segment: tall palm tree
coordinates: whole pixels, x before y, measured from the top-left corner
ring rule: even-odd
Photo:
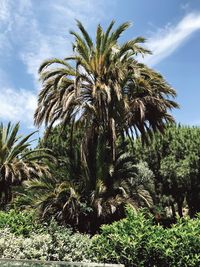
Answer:
[[[120,44],[119,39],[121,35],[130,25],[130,23],[124,23],[113,31],[114,21],[112,21],[105,32],[100,25],[97,27],[95,43],[79,20],[77,24],[81,34],[73,31],[71,33],[75,39],[73,46],[73,55],[62,60],[56,58],[45,61],[40,67],[39,72],[43,86],[38,99],[38,105],[35,115],[35,124],[39,126],[44,122],[47,127],[51,128],[56,121],[60,121],[65,125],[74,121],[80,124],[85,131],[85,135],[83,149],[88,164],[92,174],[94,153],[95,155],[99,134],[103,133],[107,138],[110,149],[110,161],[115,160],[115,156],[116,140],[119,135],[128,136],[140,133],[144,140],[154,130],[162,131],[166,122],[173,122],[173,118],[168,112],[168,110],[178,107],[177,103],[170,99],[176,96],[175,92],[166,82],[161,75],[136,61],[136,56],[140,54],[144,55],[151,52],[139,45],[144,43],[145,39],[141,37],[136,38]],[[93,147],[92,152],[89,148]]]
[[[46,175],[50,174],[47,166],[44,161],[45,158],[51,157],[47,149],[40,149],[30,150],[30,143],[29,139],[34,133],[29,134],[23,138],[18,134],[19,128],[19,123],[12,126],[9,122],[7,126],[4,126],[2,123],[0,126],[0,202],[2,205],[6,204],[10,201],[12,197],[11,190],[12,185],[16,185],[20,183],[24,180],[29,178],[40,177],[45,174]]]

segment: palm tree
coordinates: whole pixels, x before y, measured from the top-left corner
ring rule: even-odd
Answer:
[[[139,37],[124,43],[120,44],[119,39],[123,32],[129,27],[131,23],[124,23],[115,29],[113,20],[105,32],[100,25],[97,27],[95,43],[91,38],[82,24],[78,20],[77,23],[80,33],[70,31],[75,39],[73,45],[73,55],[64,59],[54,59],[47,60],[41,65],[39,71],[42,87],[38,99],[38,106],[35,113],[35,124],[39,126],[44,123],[47,129],[51,129],[56,121],[65,126],[71,127],[71,139],[72,141],[77,130],[81,129],[83,134],[80,143],[80,165],[82,169],[76,180],[72,177],[73,172],[68,172],[66,180],[70,182],[60,187],[60,181],[55,188],[59,188],[51,201],[54,208],[59,198],[59,204],[64,194],[60,194],[60,190],[67,192],[67,198],[64,197],[64,204],[59,207],[65,207],[64,211],[60,210],[60,214],[71,214],[69,206],[84,208],[85,202],[96,214],[95,219],[102,214],[106,214],[115,209],[113,203],[124,203],[128,195],[123,195],[126,191],[122,181],[127,182],[130,176],[127,164],[120,166],[120,172],[116,169],[121,158],[118,149],[118,140],[141,135],[143,140],[148,140],[154,130],[163,131],[165,124],[173,122],[173,118],[168,111],[179,106],[171,99],[177,95],[174,90],[168,85],[161,75],[137,61],[136,56],[142,54],[151,53],[140,45],[144,43],[144,38]],[[131,176],[135,177],[135,169],[130,162]],[[139,193],[142,197],[142,187]],[[68,203],[73,199],[73,205]]]
[[[35,133],[32,133],[22,138],[22,136],[18,135],[19,127],[19,123],[13,126],[9,123],[5,127],[2,123],[0,126],[0,204],[4,205],[11,201],[12,196],[11,191],[11,186],[20,184],[24,180],[36,177],[40,177],[44,175],[48,175],[50,174],[47,166],[44,161],[45,157],[46,158],[52,157],[48,154],[49,150],[41,149],[30,150],[30,143],[29,138]]]
[[[79,155],[81,151],[74,150],[75,155],[65,163],[65,173],[55,171],[55,167],[51,168],[54,169],[52,177],[43,177],[39,179],[28,180],[24,182],[24,191],[17,200],[20,205],[24,204],[27,207],[36,207],[43,219],[48,220],[53,217],[65,224],[70,225],[79,231],[86,232],[95,233],[102,224],[118,220],[124,216],[124,208],[126,204],[130,204],[136,209],[142,206],[152,207],[153,203],[150,187],[152,180],[152,173],[145,164],[134,164],[134,158],[128,152],[124,152],[120,146],[117,146],[115,162],[111,165],[103,163],[104,149],[106,149],[106,143],[100,142],[97,149],[96,164],[96,176],[89,176],[87,167],[84,163]],[[109,173],[109,184],[106,178]]]
[[[130,23],[124,23],[113,31],[114,21],[112,21],[105,32],[100,25],[97,27],[95,44],[82,24],[77,20],[77,25],[81,33],[70,31],[75,38],[73,45],[73,55],[62,60],[56,58],[45,61],[40,67],[39,72],[43,86],[38,99],[38,105],[35,115],[35,124],[39,126],[44,122],[47,127],[51,128],[56,121],[60,121],[65,125],[74,122],[81,125],[84,130],[85,134],[83,150],[92,176],[94,175],[93,166],[93,160],[96,150],[99,135],[103,133],[106,137],[110,150],[110,161],[115,160],[116,141],[118,136],[134,135],[140,133],[143,139],[151,135],[152,130],[163,131],[166,122],[173,122],[173,118],[168,112],[168,110],[178,107],[177,103],[170,99],[176,96],[175,92],[166,82],[161,75],[150,69],[144,65],[137,62],[136,56],[140,54],[144,55],[151,52],[140,46],[145,40],[142,36],[119,45],[119,39],[121,35],[130,25]],[[89,148],[93,147],[92,152]]]

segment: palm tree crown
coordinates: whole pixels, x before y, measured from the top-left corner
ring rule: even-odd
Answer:
[[[162,76],[144,65],[137,62],[135,58],[138,54],[145,54],[150,52],[139,45],[145,41],[142,36],[119,45],[119,38],[124,31],[130,26],[130,23],[124,23],[115,30],[113,30],[114,23],[113,20],[105,32],[100,25],[97,27],[95,44],[81,23],[82,22],[76,21],[81,34],[71,31],[71,33],[75,38],[73,45],[74,55],[63,60],[54,58],[46,61],[40,67],[39,72],[43,87],[39,95],[38,103],[38,107],[35,113],[35,125],[41,125],[44,121],[46,125],[50,127],[58,120],[65,124],[75,120],[79,122],[86,130],[92,126],[96,133],[102,131],[108,135],[110,140],[111,146],[113,146],[117,135],[122,134],[122,135],[140,132],[144,138],[146,133],[155,130],[162,131],[166,121],[172,123],[173,119],[168,110],[179,106],[169,97],[175,97],[176,93],[165,81]]]
[[[47,165],[43,163],[44,158],[49,158],[48,150],[44,149],[40,149],[30,150],[30,144],[29,139],[34,133],[29,134],[23,138],[18,135],[19,127],[19,123],[13,126],[9,122],[6,128],[2,123],[0,126],[0,202],[6,203],[11,200],[11,186],[19,183],[24,180],[29,178],[40,177],[45,174],[45,175],[49,175],[49,171]]]

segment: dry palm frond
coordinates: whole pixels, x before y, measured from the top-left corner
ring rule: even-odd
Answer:
[[[174,121],[172,116],[168,114],[168,110],[178,107],[176,103],[169,98],[177,96],[175,92],[165,81],[161,75],[143,65],[138,63],[133,57],[138,54],[145,54],[150,52],[139,45],[144,43],[145,39],[141,37],[128,41],[120,45],[118,41],[120,36],[130,25],[130,23],[124,23],[117,28],[113,30],[114,22],[112,21],[105,33],[99,24],[97,28],[95,44],[79,20],[77,25],[81,33],[71,32],[75,39],[73,46],[74,48],[74,55],[63,60],[53,58],[44,62],[39,69],[41,79],[43,86],[38,99],[38,107],[35,113],[35,125],[41,125],[44,121],[46,125],[51,127],[56,120],[58,120],[64,123],[68,123],[76,118],[76,120],[85,121],[85,126],[96,127],[96,124],[101,125],[110,137],[112,143],[116,134],[131,132],[135,135],[135,131],[139,131],[144,139],[151,135],[152,130],[162,131],[166,123]],[[52,69],[53,65],[57,66]],[[73,65],[70,61],[74,61]]]
[[[17,184],[25,180],[40,177],[44,175],[50,175],[49,169],[46,163],[45,164],[45,159],[49,159],[54,160],[53,156],[51,156],[49,149],[40,149],[30,150],[30,143],[29,138],[35,133],[32,133],[23,138],[18,135],[19,127],[19,123],[13,126],[9,122],[6,128],[2,123],[0,129],[0,193],[3,193],[4,195],[0,201],[8,202],[7,191],[11,191],[12,184]]]

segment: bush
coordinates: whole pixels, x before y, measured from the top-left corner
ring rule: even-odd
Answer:
[[[153,219],[148,213],[143,212],[135,213],[131,208],[127,208],[127,218],[109,225],[103,225],[101,234],[95,236],[91,238],[89,236],[78,233],[73,233],[71,229],[63,226],[59,226],[53,219],[49,225],[39,225],[34,231],[31,221],[32,215],[24,213],[8,212],[7,217],[2,216],[7,213],[0,213],[0,258],[29,259],[64,261],[80,261],[85,262],[90,261],[99,262],[122,263],[129,267],[161,267],[189,267],[200,267],[200,216],[195,219],[191,219],[187,218],[178,220],[178,222],[170,228],[163,228],[162,226],[154,224]],[[22,230],[17,229],[20,225]],[[10,226],[10,229],[4,226]],[[8,219],[6,224],[6,218]]]
[[[87,235],[83,235],[78,233],[73,234],[71,230],[63,227],[59,227],[55,222],[52,222],[50,226],[40,233],[33,232],[29,237],[25,237],[21,235],[17,236],[8,229],[0,229],[0,258],[21,259],[36,259],[40,260],[71,261],[80,261],[84,262],[89,260],[89,253],[91,245],[91,239]]]
[[[65,226],[59,226],[53,219],[50,224],[46,229],[49,235],[51,236],[52,240],[52,245],[49,251],[50,258],[48,259],[53,260],[75,261],[87,261],[90,257],[90,251],[92,242],[89,236],[90,235],[86,235],[78,233],[73,233],[72,229],[64,227]]]
[[[51,239],[50,235],[44,234],[34,234],[34,233],[29,237],[26,238],[21,235],[19,236],[14,235],[16,234],[11,233],[9,229],[4,229],[0,230],[0,258],[19,259],[31,259],[48,260],[49,258],[48,252],[51,245]]]
[[[0,211],[0,229],[9,228],[11,233],[13,233],[17,235],[21,235],[28,236],[34,231],[42,227],[37,222],[34,210],[24,211],[17,211],[13,209],[14,210],[6,211],[8,212],[2,211]]]
[[[101,234],[93,237],[92,252],[93,258],[95,261],[115,263],[122,263],[129,267],[162,266],[166,267],[177,266],[181,267],[186,266],[195,267],[200,266],[200,217],[192,220],[187,218],[179,220],[178,223],[170,228],[165,229],[161,226],[153,224],[153,218],[147,218],[143,212],[137,214],[129,208],[127,210],[127,218],[109,225],[103,225]]]

